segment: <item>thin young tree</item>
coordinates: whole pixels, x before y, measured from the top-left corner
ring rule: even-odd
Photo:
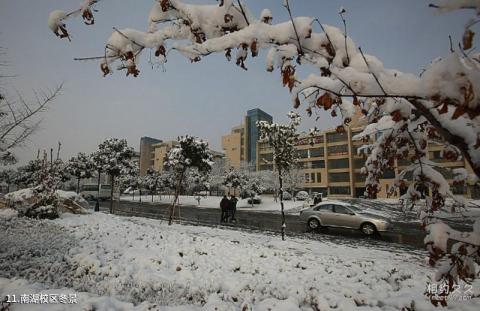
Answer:
[[[71,175],[77,179],[76,192],[79,193],[80,191],[80,180],[90,178],[93,176],[94,166],[92,161],[91,156],[81,152],[76,156],[71,158],[67,163],[67,172]]]
[[[7,193],[11,192],[10,191],[10,186],[15,183],[17,179],[18,173],[16,170],[12,169],[6,169],[1,171],[0,172],[0,182],[4,182],[6,184],[7,188]]]
[[[97,151],[94,154],[93,159],[99,173],[104,172],[109,176],[111,184],[110,203],[110,213],[113,213],[113,197],[116,179],[121,173],[123,169],[131,166],[131,159],[133,155],[133,148],[129,147],[125,139],[109,138],[100,144]]]
[[[150,168],[151,169],[148,169],[146,174],[144,177],[144,184],[147,190],[149,190],[151,194],[151,199],[153,203],[154,201],[154,194],[160,192],[162,188],[162,179],[160,174],[156,171]]]
[[[208,143],[202,140],[200,140],[192,136],[178,137],[178,145],[174,147],[166,154],[164,162],[165,168],[169,170],[173,173],[175,182],[175,190],[174,199],[171,205],[169,219],[169,225],[172,225],[175,210],[181,191],[183,181],[186,177],[187,170],[191,168],[196,168],[201,173],[208,173],[211,169],[213,163],[211,154],[208,148]]]
[[[298,113],[290,112],[288,116],[290,120],[290,124],[284,125],[262,121],[257,122],[260,135],[260,141],[268,144],[272,148],[274,168],[278,173],[279,189],[279,194],[281,210],[282,220],[281,230],[282,240],[285,240],[285,233],[286,227],[283,197],[283,180],[286,174],[288,174],[293,165],[298,161],[298,153],[295,147],[295,144],[298,139],[299,135],[297,128],[300,123],[301,119]]]
[[[240,194],[246,186],[248,182],[248,175],[241,169],[230,168],[230,170],[226,172],[225,173],[223,177],[223,185],[227,187],[228,189],[228,193],[231,194],[231,190],[233,189],[233,193],[234,195],[237,190]]]

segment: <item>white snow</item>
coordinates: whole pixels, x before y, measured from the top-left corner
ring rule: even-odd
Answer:
[[[178,305],[174,310],[196,310],[241,310],[245,306],[250,310],[311,310],[315,308],[350,310],[362,307],[371,310],[397,310],[414,303],[417,310],[434,310],[433,306],[423,295],[432,270],[423,264],[424,251],[410,252],[398,249],[380,250],[357,245],[349,246],[317,241],[291,238],[283,242],[276,236],[174,224],[169,226],[163,221],[114,216],[101,213],[86,216],[68,215],[53,221],[36,221],[24,218],[7,221],[0,217],[0,226],[8,229],[0,242],[0,248],[7,251],[0,254],[0,275],[10,279],[0,279],[0,295],[48,293],[77,293],[78,305],[69,306],[51,305],[59,310],[85,310],[93,304],[100,310],[146,310],[156,304],[153,309],[170,310],[164,305]],[[450,303],[448,310],[478,310],[478,299]],[[36,257],[33,249],[61,245],[66,241],[70,247]],[[36,234],[41,238],[32,243],[22,238]],[[43,310],[18,305],[18,310]],[[473,283],[474,292],[478,294],[480,282]],[[30,269],[18,269],[17,267],[30,265]],[[43,264],[31,264],[36,260],[41,260]],[[29,279],[28,283],[13,277]],[[55,273],[55,278],[48,278],[49,273]],[[45,284],[33,284],[42,279]],[[50,245],[49,234],[55,243]]]

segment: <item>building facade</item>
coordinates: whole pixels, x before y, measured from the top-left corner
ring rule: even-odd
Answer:
[[[239,168],[242,162],[252,163],[256,163],[257,151],[257,144],[259,137],[259,133],[256,124],[257,121],[266,121],[271,123],[273,120],[272,116],[258,108],[247,110],[247,114],[244,118],[244,122],[242,124],[232,128],[231,133],[226,135],[222,136],[222,149],[224,150],[226,158],[226,165],[229,167]]]
[[[229,167],[239,168],[241,163],[246,160],[245,128],[242,124],[233,128],[230,134],[222,136],[222,140],[221,142],[222,148],[225,153],[226,161],[226,165]]]
[[[271,115],[258,108],[247,111],[247,115],[245,118],[246,141],[247,147],[246,149],[247,153],[246,161],[250,163],[256,163],[257,149],[257,143],[260,137],[258,128],[256,123],[260,121],[267,121],[268,123],[272,123],[273,119]]]
[[[325,130],[313,138],[313,146],[309,136],[302,137],[296,144],[299,156],[299,166],[303,179],[299,188],[309,192],[317,192],[330,197],[357,197],[364,196],[366,176],[361,173],[361,168],[365,165],[366,158],[358,153],[358,148],[365,144],[373,143],[376,137],[372,137],[369,142],[353,141],[352,137],[364,130],[363,126],[347,127],[345,132],[339,133],[334,129]],[[479,190],[475,187],[469,187],[454,185],[451,170],[445,169],[466,168],[469,173],[473,171],[464,160],[452,162],[442,157],[443,146],[436,144],[429,144],[427,148],[429,160],[439,164],[439,170],[449,183],[454,194],[475,197],[479,197]],[[380,190],[378,194],[379,199],[387,197],[387,191],[394,183],[395,177],[412,162],[405,160],[396,160],[393,169],[385,172],[380,180]],[[272,149],[264,143],[258,143],[257,160],[257,170],[270,170],[274,169]],[[411,174],[406,174],[405,179],[412,180]],[[397,192],[393,197],[397,197],[403,194]]]
[[[153,156],[153,152],[154,150],[152,145],[157,144],[162,142],[162,140],[154,138],[148,137],[141,137],[140,142],[140,149],[139,162],[140,174],[141,176],[145,176],[149,168],[153,168],[154,164],[152,160]]]
[[[165,157],[167,154],[171,149],[179,144],[177,141],[166,141],[168,142],[163,142],[156,144],[152,145],[153,150],[152,155],[153,168],[155,171],[162,172],[164,169],[164,161]]]

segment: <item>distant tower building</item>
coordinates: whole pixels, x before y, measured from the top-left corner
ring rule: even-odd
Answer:
[[[247,146],[247,155],[245,160],[250,163],[251,162],[256,163],[257,143],[260,136],[256,122],[259,121],[266,121],[272,123],[273,119],[271,115],[258,108],[247,110],[247,115],[245,118],[245,123]]]
[[[146,175],[147,171],[149,168],[153,168],[154,164],[152,160],[154,150],[153,145],[162,142],[162,140],[157,139],[149,137],[141,137],[140,142],[140,155],[139,159],[140,175],[142,176]]]
[[[271,123],[273,119],[271,115],[268,114],[260,109],[256,108],[248,111],[244,119],[244,123],[240,125],[233,127],[230,134],[222,136],[222,147],[225,153],[226,161],[226,165],[229,167],[239,168],[242,162],[256,162],[256,148],[259,137],[259,133],[256,124],[257,121],[266,121]]]

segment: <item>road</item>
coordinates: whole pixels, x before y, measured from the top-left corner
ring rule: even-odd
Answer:
[[[379,247],[392,242],[402,244],[407,247],[424,248],[423,240],[426,233],[417,224],[413,223],[395,223],[395,228],[392,232],[384,233],[380,236],[375,238],[367,238],[358,231],[354,230],[331,228],[319,232],[307,232],[306,224],[296,215],[292,214],[286,214],[287,231],[287,235],[318,240],[327,240],[332,241],[338,244],[367,244]],[[234,229],[238,229],[278,234],[280,230],[281,221],[281,217],[280,213],[272,211],[238,210],[236,214],[237,223],[233,225],[220,223],[220,210],[218,209],[181,205],[176,212],[176,219],[184,223],[196,225],[204,225]],[[158,219],[168,219],[169,205],[156,203],[154,204],[145,202],[143,203],[123,201],[114,203],[114,214],[126,216],[134,216]],[[101,202],[101,211],[108,212],[109,206],[109,202]]]

